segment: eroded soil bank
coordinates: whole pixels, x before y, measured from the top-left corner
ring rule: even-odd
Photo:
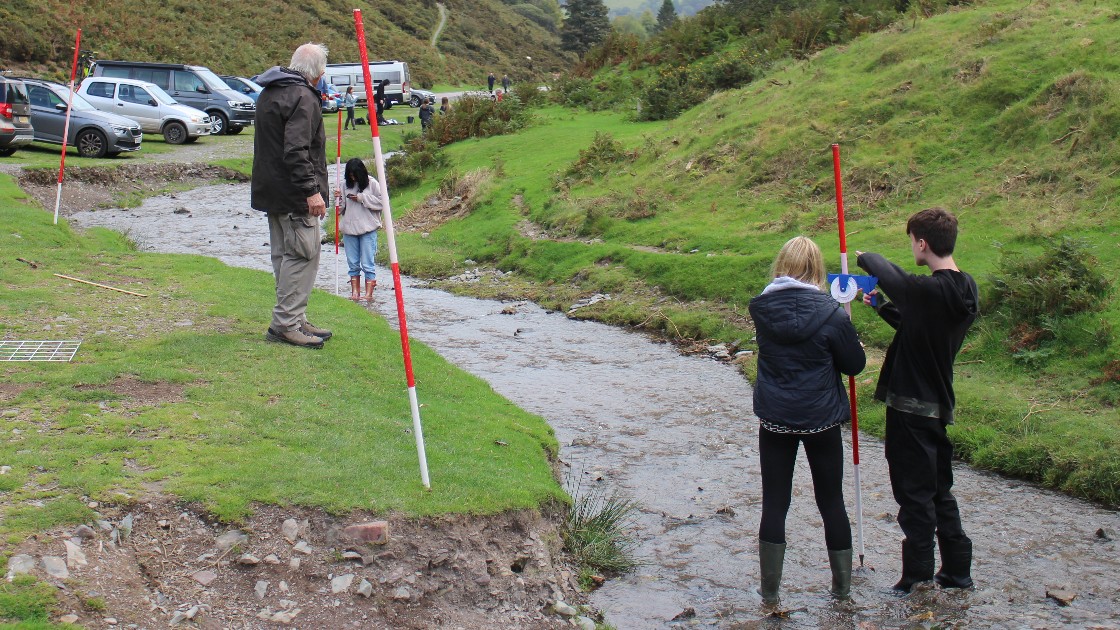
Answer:
[[[888,592],[900,570],[898,529],[881,444],[870,438],[861,439],[867,565],[854,579],[852,605],[836,605],[826,598],[829,577],[821,527],[804,458],[799,461],[787,531],[789,545],[783,588],[788,619],[763,618],[759,611],[756,541],[760,500],[756,424],[751,415],[750,388],[733,366],[704,358],[682,356],[670,345],[603,325],[570,320],[527,303],[503,303],[458,297],[405,281],[410,333],[461,367],[488,380],[494,388],[520,406],[545,417],[556,430],[572,478],[624,492],[643,503],[635,528],[645,565],[632,574],[609,581],[591,597],[618,629],[676,626],[831,628],[992,627],[1019,628],[1116,628],[1120,609],[1120,555],[1110,533],[1120,531],[1118,513],[1026,484],[957,465],[957,489],[965,524],[976,545],[975,591],[922,590],[905,598]],[[246,185],[223,185],[156,198],[133,210],[74,214],[76,224],[126,229],[143,250],[211,255],[235,265],[269,270],[265,220],[249,208]],[[390,280],[382,273],[376,311],[396,321]],[[318,286],[335,291],[333,248],[324,247]],[[1077,596],[1065,607],[1046,594],[1060,589]],[[501,281],[497,274],[469,274],[469,282]],[[851,491],[847,499],[854,522]]]

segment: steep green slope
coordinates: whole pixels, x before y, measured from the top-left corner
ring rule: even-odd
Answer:
[[[838,261],[830,144],[842,144],[850,249],[882,252],[915,272],[904,230],[905,218],[920,208],[941,204],[958,212],[961,222],[957,261],[977,278],[987,298],[1002,261],[1012,254],[1035,255],[1066,237],[1082,239],[1107,275],[1119,266],[1117,194],[1120,190],[1117,138],[1120,134],[1120,13],[1101,3],[1035,3],[995,0],[926,20],[907,20],[896,27],[776,70],[747,88],[721,93],[670,123],[632,124],[610,115],[546,111],[547,123],[516,138],[498,138],[449,149],[465,168],[495,163],[503,176],[473,215],[408,244],[424,269],[435,270],[457,256],[492,262],[554,287],[535,296],[559,308],[570,294],[555,287],[569,285],[581,292],[631,293],[630,303],[603,301],[579,314],[700,339],[750,339],[743,306],[765,284],[768,265],[781,243],[795,234],[810,234],[823,246],[828,261]],[[958,377],[960,412],[955,434],[962,453],[980,465],[1038,479],[1068,492],[1120,503],[1120,413],[1120,371],[1116,362],[1120,303],[1110,298],[1101,310],[1025,323],[1005,308],[989,310],[962,352]],[[862,307],[854,317],[866,341],[885,346],[891,331]],[[868,428],[881,427],[881,407],[869,405]],[[873,372],[861,377],[861,397],[870,396]],[[619,145],[602,136],[588,152],[596,128],[613,134]]]
[[[0,66],[36,73],[68,73],[76,27],[83,28],[82,48],[96,51],[99,58],[202,64],[222,73],[254,74],[269,66],[287,62],[294,47],[308,41],[323,41],[331,50],[332,63],[358,60],[352,9],[361,7],[371,57],[409,61],[415,84],[483,82],[488,70],[524,78],[528,73],[525,56],[533,57],[535,72],[561,70],[571,61],[560,49],[557,34],[518,14],[498,0],[443,0],[449,16],[435,49],[429,44],[441,17],[435,0],[421,0],[416,2],[317,0],[295,3],[272,0],[215,5],[179,0],[93,0],[86,2],[13,0],[0,9]]]

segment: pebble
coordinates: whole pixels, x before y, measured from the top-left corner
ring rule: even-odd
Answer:
[[[239,558],[237,562],[242,565],[253,566],[258,564],[262,561],[254,555],[246,553]]]
[[[580,612],[575,608],[562,601],[558,601],[553,604],[553,611],[560,615],[568,617],[576,617]]]
[[[371,583],[367,580],[363,579],[360,584],[357,590],[357,593],[367,598],[371,596],[373,592],[373,588]]]
[[[10,558],[8,562],[8,569],[7,576],[9,579],[17,575],[21,575],[28,574],[36,566],[36,561],[31,555],[21,554]]]
[[[248,536],[239,530],[232,530],[223,534],[216,539],[216,544],[219,550],[224,551],[231,549],[236,546],[243,545],[248,542]]]
[[[68,568],[75,568],[79,566],[86,566],[88,563],[86,556],[79,546],[68,540],[64,542],[66,553],[66,563]]]
[[[289,591],[289,586],[286,581],[281,581],[278,586],[280,591],[284,593],[290,592]]]
[[[596,622],[590,618],[585,616],[578,616],[572,621],[576,626],[582,630],[595,630],[597,626]]]
[[[1077,593],[1065,590],[1057,589],[1050,589],[1046,591],[1046,596],[1056,601],[1060,606],[1069,606],[1078,597]]]
[[[54,556],[43,556],[42,563],[44,569],[49,576],[59,579],[68,579],[69,573],[65,558]]]
[[[273,554],[269,554],[263,558],[263,562],[267,564],[273,565],[277,565],[281,563],[280,559],[277,555]]]
[[[11,466],[4,465],[6,466],[0,466],[0,475],[5,475],[11,472],[12,469]]]
[[[108,617],[104,619],[104,622],[109,625],[114,626],[118,624],[118,620],[112,617]]]
[[[192,574],[191,578],[203,586],[208,586],[215,581],[218,576],[215,572],[208,570],[202,570]]]
[[[409,589],[404,586],[400,586],[394,591],[392,595],[392,599],[399,601],[407,601],[411,599],[411,593]]]
[[[78,525],[74,532],[74,535],[79,538],[87,540],[96,538],[96,532],[92,528],[87,525]]]
[[[291,569],[298,570],[300,567],[301,559],[297,557],[292,557],[289,562],[289,566]]]
[[[298,522],[294,519],[287,519],[282,523],[281,532],[285,539],[290,543],[295,543],[298,537],[299,527]]]
[[[59,618],[59,622],[65,624],[75,624],[79,621],[79,617],[74,614],[68,614]]]
[[[346,592],[350,588],[355,576],[352,574],[347,574],[334,577],[331,581],[331,592],[335,594]]]
[[[263,599],[267,593],[268,588],[270,583],[267,581],[261,580],[256,582],[254,589],[258,599]]]
[[[307,555],[311,554],[312,550],[309,544],[305,541],[301,541],[293,546],[293,551]]]
[[[129,514],[120,522],[118,527],[121,533],[121,538],[125,539],[129,537],[133,528],[133,514]]]

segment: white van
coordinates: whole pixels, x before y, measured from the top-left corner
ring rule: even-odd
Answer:
[[[375,83],[388,78],[389,83],[385,91],[386,97],[390,104],[410,103],[410,76],[407,62],[399,61],[369,61],[371,80]],[[338,92],[345,94],[347,87],[353,87],[355,98],[358,104],[365,105],[367,97],[363,71],[360,63],[327,64],[325,77],[327,82],[334,85]]]
[[[90,76],[84,79],[77,92],[98,110],[114,113],[136,121],[144,132],[161,133],[168,144],[180,144],[194,141],[211,133],[211,120],[205,112],[179,103],[161,88],[153,83],[133,79]]]

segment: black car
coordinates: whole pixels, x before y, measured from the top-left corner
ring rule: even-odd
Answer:
[[[18,148],[31,144],[34,140],[34,131],[30,118],[30,108],[25,85],[22,80],[4,76],[0,76],[0,156],[6,157],[12,155]]]
[[[75,147],[81,156],[96,158],[116,155],[122,152],[135,151],[141,149],[142,133],[140,126],[133,120],[111,113],[99,111],[79,94],[74,93],[72,103],[70,121],[67,136],[67,144]],[[67,86],[39,79],[24,79],[31,107],[31,121],[34,127],[34,140],[60,145],[66,122],[67,99],[71,97]]]

